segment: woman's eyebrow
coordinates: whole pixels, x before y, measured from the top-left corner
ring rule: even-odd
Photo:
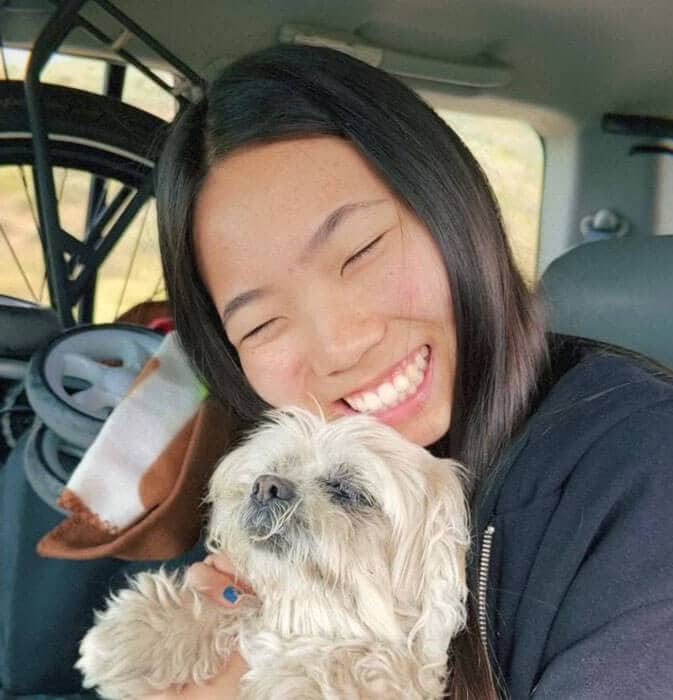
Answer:
[[[340,206],[328,215],[312,235],[300,255],[299,259],[301,263],[305,263],[315,252],[319,248],[326,243],[330,236],[348,216],[356,211],[381,204],[389,200],[382,198],[380,199],[346,203]],[[237,295],[224,305],[221,314],[222,322],[224,326],[231,316],[242,307],[268,293],[268,287],[260,287],[249,290]]]
[[[358,210],[378,205],[387,201],[384,197],[380,199],[347,203],[342,205],[329,214],[312,235],[302,251],[299,260],[303,263],[314,254],[317,249],[324,245],[331,235],[348,216]]]
[[[268,288],[264,287],[254,288],[237,295],[224,305],[221,314],[222,324],[225,326],[230,317],[241,307],[261,297],[268,293]]]

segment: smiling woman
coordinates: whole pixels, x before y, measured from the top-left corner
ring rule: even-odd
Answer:
[[[445,123],[400,82],[373,68],[331,50],[287,46],[271,49],[234,63],[214,82],[206,100],[184,113],[167,144],[160,170],[157,196],[164,273],[181,341],[214,394],[246,421],[255,421],[267,406],[298,405],[334,417],[355,412],[370,412],[411,440],[468,463],[470,487],[474,489],[529,410],[547,351],[535,302],[514,265],[493,194],[475,159]],[[490,678],[482,659],[483,649],[471,633],[464,637],[470,664],[456,662],[455,687],[488,698]]]
[[[495,198],[476,160],[452,130],[410,90],[389,75],[334,50],[282,45],[242,58],[226,68],[201,102],[186,111],[172,131],[160,164],[157,198],[164,273],[178,333],[188,354],[214,395],[249,426],[268,408],[295,404],[330,419],[365,412],[438,456],[455,458],[465,465],[466,496],[471,500],[473,543],[466,577],[471,591],[466,629],[451,641],[448,689],[451,698],[495,698],[498,683],[512,697],[560,698],[637,697],[653,676],[667,693],[673,680],[658,682],[670,664],[671,632],[656,621],[670,615],[671,527],[661,527],[670,510],[673,401],[671,377],[640,359],[577,339],[545,335],[538,303],[514,265]],[[231,574],[197,569],[208,581],[204,588],[223,605],[236,573],[222,565]],[[229,676],[223,687],[233,698],[239,690],[238,679]],[[246,669],[234,653],[230,668]],[[347,499],[349,485],[334,486]]]

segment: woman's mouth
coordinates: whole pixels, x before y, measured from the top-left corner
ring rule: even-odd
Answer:
[[[388,411],[406,403],[420,392],[422,386],[426,384],[425,380],[429,369],[430,347],[424,345],[393,370],[385,380],[377,385],[344,397],[343,401],[354,411],[364,414],[372,414],[383,417]]]

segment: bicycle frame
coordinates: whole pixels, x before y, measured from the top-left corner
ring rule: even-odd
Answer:
[[[34,43],[24,82],[29,120],[33,137],[34,161],[33,173],[38,212],[39,232],[44,254],[50,298],[64,328],[91,321],[97,271],[138,211],[151,195],[153,190],[152,175],[147,177],[130,201],[123,204],[118,195],[107,205],[103,202],[101,182],[94,177],[90,188],[83,242],[63,230],[60,224],[56,191],[40,92],[40,75],[50,57],[75,28],[83,29],[120,57],[120,65],[107,63],[105,95],[120,98],[125,76],[125,64],[132,64],[147,77],[177,99],[181,109],[202,92],[205,83],[199,76],[108,0],[66,0],[55,4],[54,13]],[[123,47],[131,34],[139,39],[184,80],[177,91]],[[95,4],[120,25],[122,32],[115,40],[81,15],[86,4]],[[114,214],[119,213],[118,218],[104,237],[103,230]],[[78,307],[77,321],[72,310]]]

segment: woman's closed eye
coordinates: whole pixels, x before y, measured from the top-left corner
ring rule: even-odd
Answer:
[[[272,324],[279,319],[277,318],[272,318],[262,323],[255,327],[250,331],[243,335],[240,342],[258,335],[264,330],[270,327],[271,323]]]
[[[341,269],[341,275],[347,266],[351,265],[373,251],[386,234],[384,232],[348,258],[343,265]]]

